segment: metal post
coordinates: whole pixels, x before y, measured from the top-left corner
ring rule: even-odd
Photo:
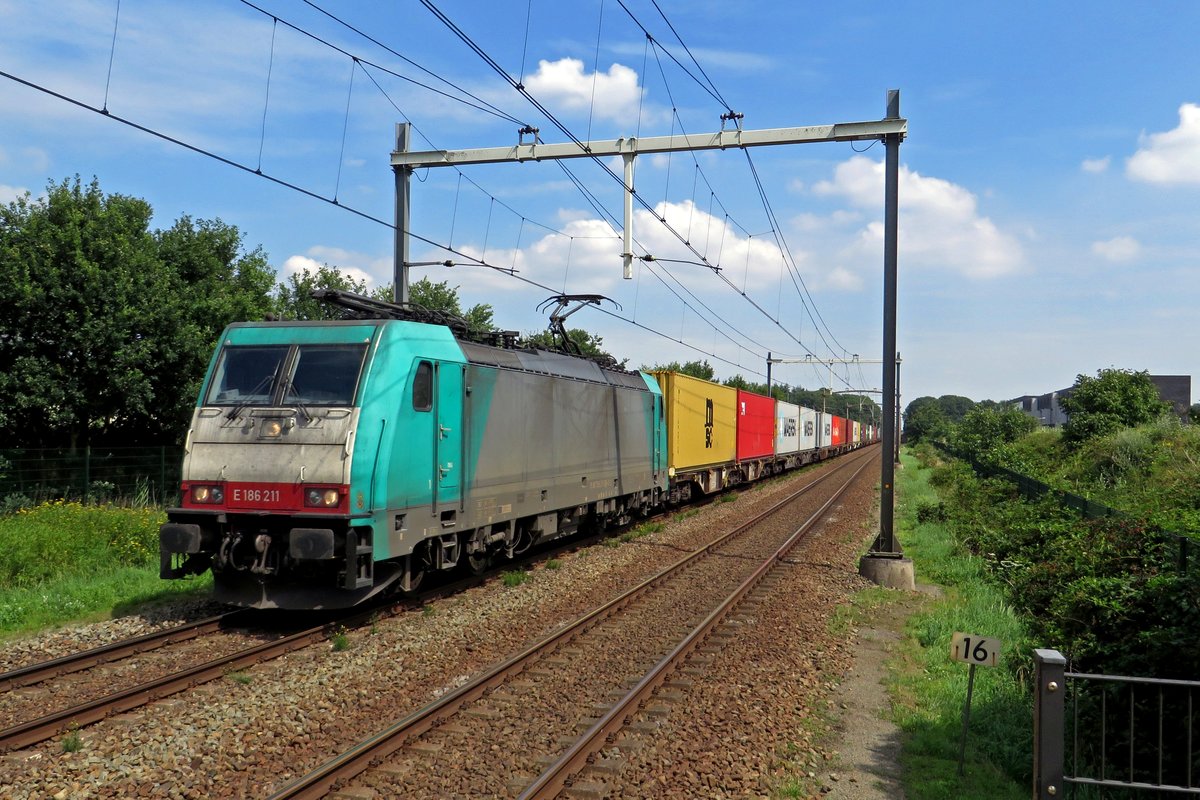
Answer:
[[[1034,651],[1035,677],[1033,788],[1033,800],[1050,800],[1062,796],[1063,788],[1065,714],[1065,670],[1066,660],[1062,654],[1053,649],[1038,649]]]
[[[963,713],[963,720],[960,747],[960,755],[958,769],[958,774],[961,778],[964,774],[965,754],[966,744],[969,722],[976,668],[976,663],[971,663],[969,667],[969,673],[968,686]]]
[[[633,209],[634,181],[634,153],[623,154],[625,191],[624,197],[623,264],[623,279],[628,280],[632,279],[632,261],[633,257],[632,244]]]
[[[766,365],[767,387],[767,395],[771,397],[772,377],[772,353],[768,351]]]
[[[901,419],[901,367],[902,359],[897,351],[896,364],[896,385],[895,438],[894,463],[899,465],[900,461]]]
[[[883,452],[889,456],[895,452],[898,435],[896,419],[897,409],[896,370],[893,365],[897,364],[897,266],[899,147],[901,139],[900,134],[886,134],[885,141],[884,305],[883,334],[883,400],[887,404],[883,434]],[[894,553],[894,487],[895,465],[893,457],[882,457],[881,462],[880,528],[876,551],[883,553]],[[888,90],[886,119],[899,119],[899,90]]]
[[[409,252],[408,231],[409,227],[410,183],[413,167],[406,164],[395,164],[393,168],[395,176],[395,224],[393,298],[396,303],[407,303],[409,299],[409,276],[408,272]],[[396,150],[393,155],[407,153],[411,129],[411,123],[405,122],[396,124]]]

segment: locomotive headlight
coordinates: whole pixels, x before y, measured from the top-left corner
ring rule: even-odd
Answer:
[[[260,429],[260,436],[267,438],[277,438],[281,435],[283,428],[283,424],[281,420],[275,419],[270,419],[263,422]]]
[[[206,485],[193,485],[190,490],[191,501],[198,504],[219,504],[223,503],[224,497],[223,488],[220,486]]]
[[[339,490],[330,488],[314,488],[306,489],[305,496],[305,505],[309,507],[324,508],[332,508],[338,506],[340,499],[340,494]]]

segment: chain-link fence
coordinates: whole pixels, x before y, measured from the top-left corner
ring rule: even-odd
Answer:
[[[0,502],[5,509],[49,499],[66,498],[98,501],[123,500],[144,504],[170,505],[177,501],[183,452],[181,446],[163,446],[151,447],[85,447],[74,450],[60,449],[0,449]]]

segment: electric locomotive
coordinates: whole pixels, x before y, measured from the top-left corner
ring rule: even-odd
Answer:
[[[348,308],[355,318],[337,321],[237,323],[224,330],[206,374],[185,442],[181,502],[160,530],[161,576],[170,579],[212,570],[217,601],[262,608],[334,608],[355,605],[386,589],[414,590],[427,572],[463,566],[480,572],[496,557],[513,557],[537,543],[573,533],[582,525],[619,523],[662,503],[668,484],[663,397],[653,377],[554,352],[513,348],[515,337],[491,344],[468,340],[462,320],[328,290],[322,295]]]

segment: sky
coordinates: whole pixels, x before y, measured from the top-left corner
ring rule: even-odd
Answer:
[[[377,286],[393,280],[395,182],[390,164],[397,122],[412,122],[414,151],[512,146],[528,124],[545,143],[708,133],[739,124],[748,131],[881,119],[893,88],[909,130],[900,152],[898,343],[903,400],[949,394],[997,400],[1053,391],[1106,367],[1193,376],[1193,398],[1200,398],[1200,47],[1200,3],[914,2],[879,5],[681,0],[311,1],[0,0],[0,203],[74,177],[151,202],[159,229],[185,215],[236,225],[248,250],[261,246],[279,277],[328,264]],[[633,367],[707,359],[722,379],[738,374],[762,383],[771,353],[774,380],[811,389],[878,391],[882,386],[884,146],[860,141],[639,156],[635,163],[634,279],[622,279],[622,190],[619,158],[422,168],[411,179],[411,275],[457,286],[463,307],[489,303],[499,327],[529,333],[546,326],[543,301],[558,293],[595,293],[609,298],[570,317]],[[831,369],[816,362],[857,357],[860,363]]]

